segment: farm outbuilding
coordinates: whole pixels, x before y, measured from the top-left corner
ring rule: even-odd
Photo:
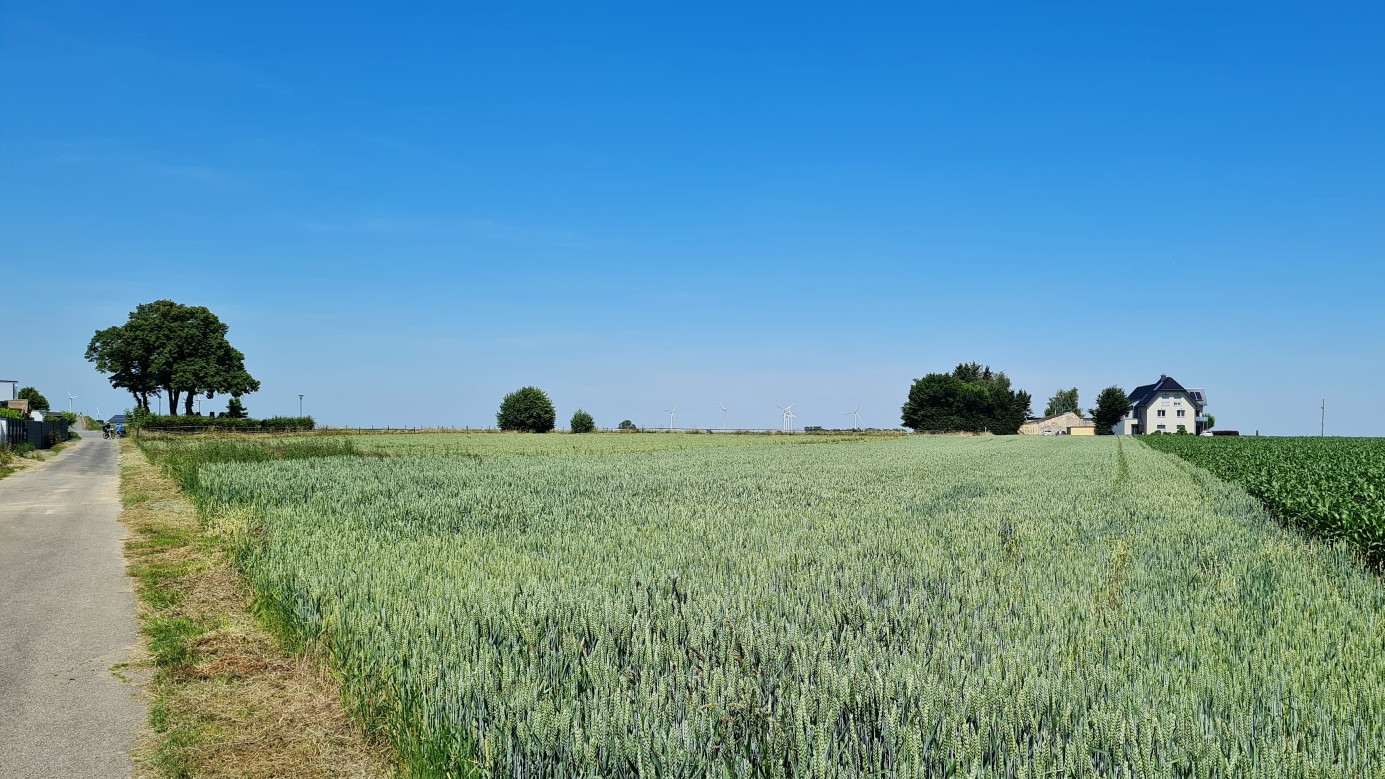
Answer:
[[[1065,412],[1045,417],[1027,420],[1020,428],[1018,432],[1023,435],[1095,435],[1095,423],[1074,412]]]

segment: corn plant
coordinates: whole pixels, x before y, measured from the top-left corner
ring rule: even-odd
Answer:
[[[1273,514],[1306,532],[1349,543],[1373,566],[1385,565],[1385,438],[1301,438],[1153,436],[1144,438],[1151,446],[1177,455],[1243,488],[1263,501]]]

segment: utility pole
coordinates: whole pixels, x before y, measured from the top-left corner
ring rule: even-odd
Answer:
[[[1320,422],[1320,437],[1325,437],[1325,397],[1322,402]]]

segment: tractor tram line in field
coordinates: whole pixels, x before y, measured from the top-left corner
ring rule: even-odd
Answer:
[[[406,761],[423,775],[545,776],[1054,776],[1181,777],[1385,775],[1385,590],[1349,549],[1282,530],[1246,492],[1147,447],[1110,439],[415,434],[322,439],[314,444],[153,439],[142,444],[194,496],[206,523],[237,516],[242,525],[222,527],[251,586],[300,639],[324,648],[363,716],[389,734]]]

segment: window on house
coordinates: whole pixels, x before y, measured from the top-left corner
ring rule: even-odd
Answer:
[[[1166,425],[1162,424],[1157,424],[1157,429],[1162,431],[1166,429]]]
[[[1177,416],[1180,417],[1185,417],[1186,415],[1186,410],[1181,409],[1177,411]]]
[[[1166,411],[1162,409],[1161,409],[1157,411],[1157,415],[1158,417],[1162,417],[1166,416]]]
[[[1178,424],[1176,429],[1185,431],[1186,430],[1186,426],[1182,424]]]

